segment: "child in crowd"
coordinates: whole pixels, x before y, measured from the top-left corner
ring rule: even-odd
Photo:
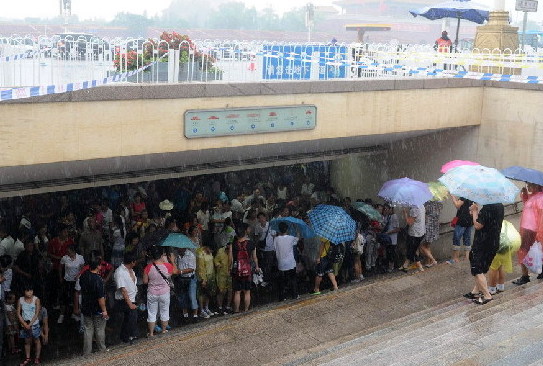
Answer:
[[[34,364],[40,364],[41,342],[40,340],[41,332],[39,317],[41,310],[40,300],[33,294],[33,288],[31,284],[25,284],[24,289],[24,296],[19,298],[17,306],[17,314],[20,326],[21,324],[20,338],[25,339],[25,359],[19,366],[23,366],[29,365],[32,361],[31,356],[30,358],[31,352],[32,341],[34,341],[35,347],[35,355]]]
[[[5,308],[6,316],[7,333],[8,339],[8,349],[11,354],[15,354],[20,352],[20,350],[17,346],[18,340],[19,322],[17,312],[16,297],[14,293],[8,293],[6,296]]]
[[[2,271],[4,279],[6,279],[1,284],[2,287],[5,295],[5,299],[7,296],[11,291],[11,285],[13,277],[12,262],[12,258],[8,255],[4,255],[0,257],[0,270]]]

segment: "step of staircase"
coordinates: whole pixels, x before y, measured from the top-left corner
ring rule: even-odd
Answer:
[[[493,364],[505,365],[509,363],[494,363],[504,359],[510,362],[521,358],[523,365],[543,360],[543,350],[534,353],[531,344],[539,342],[540,338],[531,339],[531,335],[539,335],[543,330],[543,283],[532,283],[527,285],[512,288],[503,293],[496,295],[493,301],[483,306],[478,306],[463,298],[429,308],[385,324],[370,333],[296,361],[288,364],[301,364],[354,365],[364,364],[369,365],[441,365],[464,364],[468,365]],[[518,354],[518,358],[510,358],[514,351]]]

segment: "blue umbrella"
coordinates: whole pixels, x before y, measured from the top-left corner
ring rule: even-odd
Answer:
[[[270,229],[279,232],[279,222],[286,222],[289,226],[288,234],[294,236],[298,236],[298,231],[303,238],[311,238],[316,236],[315,232],[302,220],[297,218],[291,217],[284,217],[280,218],[274,219],[270,222]]]
[[[428,19],[433,20],[445,18],[454,18],[458,20],[457,26],[455,43],[457,44],[460,24],[461,19],[467,20],[479,24],[483,24],[485,20],[488,21],[489,17],[489,9],[487,6],[473,2],[469,0],[453,0],[414,10],[409,11],[414,17],[418,16],[422,16]]]
[[[308,214],[311,224],[316,235],[326,239],[334,244],[338,244],[354,240],[356,229],[356,223],[343,208],[335,206],[322,204],[317,206],[312,210]]]
[[[470,166],[466,165],[454,168],[450,170],[437,180],[442,183],[448,188],[450,193],[457,196],[463,197],[483,205],[487,204],[502,203],[513,203],[520,189],[496,169],[483,166]]]
[[[402,178],[400,179],[396,179],[385,182],[379,191],[378,196],[390,202],[401,205],[415,206],[419,206],[432,199],[433,195],[429,189],[428,185],[426,183],[408,178]]]
[[[514,180],[518,180],[543,186],[543,172],[534,169],[526,168],[519,166],[511,166],[500,171],[507,177]]]
[[[158,245],[166,247],[173,247],[183,249],[183,248],[190,249],[195,249],[196,246],[191,239],[184,235],[179,233],[171,233]]]

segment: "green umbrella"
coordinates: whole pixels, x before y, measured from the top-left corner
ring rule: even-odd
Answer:
[[[167,247],[173,247],[182,249],[183,248],[191,249],[195,249],[196,245],[193,243],[191,239],[184,235],[180,233],[170,233],[164,240],[160,245],[160,246]]]
[[[434,181],[430,182],[428,182],[428,187],[433,196],[433,201],[442,201],[446,199],[449,193],[447,187],[440,182]]]
[[[383,218],[380,212],[378,211],[372,206],[363,202],[354,202],[352,205],[356,210],[366,215],[369,219],[377,221],[381,221],[384,219]]]

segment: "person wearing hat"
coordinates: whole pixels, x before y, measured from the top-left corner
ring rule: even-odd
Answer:
[[[158,225],[164,228],[166,219],[171,216],[171,212],[170,211],[174,209],[174,204],[170,201],[167,199],[165,200],[160,202],[159,205],[159,209],[162,211],[161,216],[159,219]]]

